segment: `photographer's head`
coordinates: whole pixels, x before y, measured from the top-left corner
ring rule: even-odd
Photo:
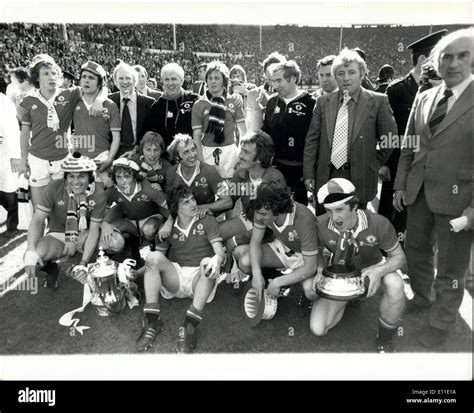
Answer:
[[[240,65],[235,64],[237,65],[232,66],[229,73],[230,78],[233,83],[237,83],[238,84],[243,85],[247,83],[247,76],[244,68]]]

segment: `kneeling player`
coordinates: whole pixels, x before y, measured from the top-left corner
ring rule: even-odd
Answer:
[[[190,188],[184,187],[177,187],[170,192],[170,212],[175,220],[170,235],[164,243],[157,245],[157,251],[149,254],[146,259],[145,268],[145,289],[146,303],[144,309],[144,326],[137,345],[137,351],[147,350],[163,327],[163,323],[160,317],[159,294],[167,299],[192,297],[193,301],[186,314],[184,324],[180,327],[177,345],[178,353],[191,353],[196,345],[195,330],[202,319],[202,314],[205,304],[213,300],[217,286],[216,280],[220,272],[220,268],[224,258],[223,246],[217,221],[213,216],[207,215],[200,219],[197,203]]]
[[[82,156],[77,152],[72,156],[67,158],[60,164],[64,174],[64,179],[53,180],[45,187],[28,229],[27,250],[24,257],[25,272],[33,277],[38,269],[46,274],[47,286],[56,290],[59,270],[56,260],[73,256],[77,251],[82,252],[82,259],[80,265],[86,266],[94,253],[99,237],[99,228],[105,212],[106,196],[103,190],[102,184],[96,185],[94,181],[95,177],[96,164],[90,159]],[[49,232],[43,237],[43,227],[45,220],[49,217]]]
[[[376,341],[377,352],[394,352],[392,338],[397,329],[405,304],[405,296],[402,278],[397,272],[406,262],[405,255],[398,241],[395,230],[391,223],[384,216],[366,211],[358,210],[359,201],[356,195],[356,189],[350,181],[342,178],[336,178],[329,181],[317,192],[318,202],[325,207],[327,213],[319,217],[317,221],[318,234],[320,242],[333,253],[336,251],[337,240],[347,230],[359,245],[362,278],[369,278],[367,297],[374,295],[381,285],[384,291],[380,306],[379,329]],[[324,335],[341,320],[347,301],[334,301],[323,298],[317,298],[313,305],[311,316],[310,325],[312,332],[319,336]],[[313,281],[315,286],[317,279],[321,275],[322,265]],[[387,255],[386,261],[382,255],[381,250],[385,251]],[[313,299],[317,296],[313,293]]]
[[[314,216],[308,208],[293,200],[289,188],[272,182],[260,185],[254,204],[255,209],[254,222],[249,251],[243,255],[239,263],[240,269],[247,274],[252,274],[252,285],[261,297],[265,284],[261,268],[270,268],[291,270],[285,274],[269,280],[267,291],[275,297],[279,295],[280,288],[302,282],[315,274],[317,266],[318,243]],[[276,239],[269,243],[262,245],[266,227],[271,228]]]
[[[168,213],[166,197],[162,190],[153,188],[150,183],[139,174],[140,168],[134,161],[124,158],[120,158],[114,161],[112,171],[112,179],[114,186],[105,190],[108,205],[117,204],[108,211],[101,226],[102,233],[101,238],[102,243],[107,244],[111,243],[116,229],[133,235],[140,236],[153,243],[156,234],[164,218],[168,218]]]

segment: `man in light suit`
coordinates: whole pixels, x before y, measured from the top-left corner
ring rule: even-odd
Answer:
[[[315,192],[331,178],[344,178],[350,180],[358,189],[361,209],[365,207],[377,194],[378,171],[390,155],[392,149],[387,144],[389,137],[397,133],[396,124],[386,96],[363,88],[361,83],[366,71],[366,63],[355,51],[344,49],[334,60],[332,69],[338,84],[338,90],[318,98],[306,139],[304,151],[303,175],[306,188]],[[325,213],[323,207],[317,204],[317,215]],[[377,150],[377,143],[381,144],[381,149]]]
[[[406,245],[407,262],[415,296],[411,304],[412,310],[431,307],[428,327],[418,335],[419,342],[427,347],[434,347],[445,342],[456,321],[457,313],[462,301],[464,290],[464,275],[469,265],[474,217],[473,186],[473,167],[472,144],[474,133],[472,120],[474,116],[474,92],[472,70],[474,59],[474,37],[473,28],[456,31],[444,37],[433,49],[434,63],[443,81],[440,85],[417,95],[409,117],[395,183],[394,207],[400,212],[406,205],[408,210]],[[450,231],[450,220],[463,216],[464,224],[460,232]],[[435,241],[437,245],[437,275],[434,281],[434,251]]]
[[[114,82],[119,91],[109,95],[109,98],[119,106],[122,125],[121,132],[121,141],[120,146],[115,158],[128,157],[132,155],[138,151],[138,146],[145,131],[143,127],[151,106],[156,101],[152,98],[141,94],[136,91],[136,87],[138,79],[138,74],[132,67],[125,63],[121,62],[115,68],[113,74]]]

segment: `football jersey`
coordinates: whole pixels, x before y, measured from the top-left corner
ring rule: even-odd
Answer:
[[[161,187],[163,191],[166,191],[166,174],[168,170],[172,168],[171,164],[165,159],[161,158],[159,160],[154,166],[150,166],[149,164],[145,162],[143,155],[137,154],[131,158],[140,168],[140,175],[153,184],[158,183]]]
[[[103,102],[103,113],[99,116],[94,116],[90,115],[87,106],[81,98],[75,106],[73,117],[75,132],[72,138],[74,149],[82,153],[83,155],[93,159],[101,153],[110,149],[111,143],[109,135],[113,131],[117,132],[121,130],[121,123],[119,110],[117,106],[112,100],[108,99]]]
[[[41,159],[52,161],[60,160],[67,156],[68,152],[68,133],[71,123],[74,109],[82,94],[80,87],[72,87],[60,91],[54,101],[54,107],[60,122],[59,128],[56,132],[47,126],[48,109],[38,98],[30,95],[25,96],[20,105],[20,113],[22,124],[31,127],[31,144],[28,150],[31,154]]]
[[[240,198],[242,205],[242,211],[244,212],[248,219],[253,220],[253,211],[252,202],[256,197],[256,192],[259,185],[268,182],[276,182],[280,185],[285,186],[286,182],[284,177],[280,171],[273,167],[270,167],[265,169],[261,179],[257,182],[253,182],[251,179],[248,171],[240,169],[235,172],[229,183],[229,194],[232,198],[234,204]]]
[[[160,207],[167,209],[166,197],[163,191],[153,188],[148,181],[144,180],[136,185],[140,185],[137,191],[130,200],[115,186],[109,188],[105,191],[107,196],[107,205],[110,207],[114,202],[119,206],[123,213],[125,218],[132,220],[141,220],[160,213]]]
[[[285,220],[282,226],[277,226],[274,221],[268,226],[272,231],[275,237],[279,239],[286,247],[295,252],[298,252],[308,256],[317,255],[318,251],[318,244],[315,217],[307,207],[299,203],[295,202],[292,212],[286,214]],[[266,228],[265,223],[255,218],[254,221],[254,227],[263,229]]]
[[[68,207],[70,199],[66,189],[66,182],[62,179],[52,181],[46,186],[42,192],[42,197],[37,207],[40,210],[49,214],[49,232],[65,232]],[[103,220],[105,214],[106,200],[106,195],[101,184],[96,184],[94,192],[86,199],[87,205],[87,212],[86,216],[88,221],[99,223]]]
[[[381,251],[389,252],[395,250],[399,244],[395,229],[388,219],[378,214],[367,211],[357,210],[358,218],[357,227],[351,231],[356,241],[359,245],[359,249],[361,264],[362,268],[377,264],[383,259]],[[337,242],[341,234],[334,225],[328,214],[317,217],[317,226],[319,242],[333,253],[337,250]]]
[[[194,105],[192,109],[192,130],[201,129],[203,135],[202,138],[202,145],[207,146],[226,146],[235,144],[236,140],[236,127],[237,123],[245,121],[245,114],[243,108],[243,103],[241,99],[240,100],[233,96],[227,96],[225,99],[225,113],[224,134],[225,138],[223,143],[219,144],[215,143],[214,138],[214,134],[206,132],[209,122],[209,112],[212,106],[206,95],[203,95]]]
[[[167,171],[166,178],[167,190],[170,191],[174,188],[180,186],[188,186],[191,190],[198,205],[206,204],[215,202],[216,198],[226,187],[225,183],[215,167],[198,161],[196,167],[194,175],[188,181],[182,176],[180,164],[174,166]]]
[[[167,255],[170,260],[182,266],[193,267],[199,266],[202,259],[206,257],[211,257],[215,255],[212,244],[216,242],[222,242],[219,225],[215,217],[207,215],[202,219],[198,219],[196,216],[187,228],[180,228],[178,224],[179,219],[176,219],[169,236],[166,241],[157,245],[156,250],[164,252],[168,251]]]

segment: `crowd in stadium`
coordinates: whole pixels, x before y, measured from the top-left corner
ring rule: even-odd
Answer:
[[[184,50],[172,54],[156,53],[152,49],[171,49],[173,26],[55,25],[8,24],[0,27],[6,64],[2,67],[0,102],[3,114],[0,129],[2,158],[11,160],[0,176],[0,199],[8,214],[3,241],[16,233],[18,222],[18,176],[26,176],[34,212],[30,219],[24,263],[27,276],[43,275],[46,286],[57,290],[60,270],[57,261],[79,256],[80,260],[67,273],[101,297],[90,275],[99,250],[118,260],[139,258],[138,247],[150,248],[145,260],[130,278],[144,280],[143,327],[135,350],[147,351],[162,330],[161,299],[193,298],[178,332],[177,352],[190,353],[196,348],[196,331],[221,281],[250,283],[262,306],[264,293],[276,300],[288,287],[300,289],[299,306],[315,336],[324,336],[340,322],[349,301],[381,293],[375,350],[381,353],[395,352],[395,338],[404,312],[430,311],[429,321],[417,339],[425,348],[435,348],[446,341],[455,324],[469,264],[474,212],[472,196],[472,71],[474,56],[472,28],[427,32],[427,27],[344,28],[342,49],[338,51],[340,29],[283,26],[265,27],[260,51],[258,27],[208,26],[177,26],[177,46]],[[121,311],[125,298],[111,300],[98,305],[105,311]],[[377,213],[367,206],[379,197]],[[220,53],[205,57],[196,53]]]
[[[172,60],[182,65],[184,69],[192,74],[193,80],[197,79],[197,64],[203,61],[212,61],[214,57],[199,56],[195,53],[221,53],[220,59],[229,67],[237,63],[246,68],[248,81],[259,85],[263,79],[259,65],[270,52],[277,50],[295,60],[302,69],[302,83],[309,86],[317,84],[316,62],[324,56],[336,53],[339,47],[340,27],[262,26],[262,49],[259,44],[259,26],[203,25],[176,25],[176,52],[172,55],[157,55],[145,49],[173,50],[173,29],[171,24],[129,25],[102,25],[68,24],[65,29],[68,41],[64,40],[63,27],[57,24],[0,24],[0,35],[5,53],[5,62],[14,67],[26,64],[36,53],[53,51],[63,70],[74,71],[86,57],[103,65],[110,75],[114,60],[121,59],[132,64],[139,64],[146,67],[150,76],[158,78],[162,66]],[[402,27],[379,26],[359,28],[343,27],[342,46],[352,48],[363,45],[367,55],[367,63],[371,80],[375,79],[378,69],[385,64],[391,64],[398,78],[410,70],[410,55],[406,47],[415,38],[420,38],[430,31],[430,26]],[[431,30],[435,31],[440,27],[434,26]],[[290,42],[295,48],[291,51]],[[180,45],[185,50],[180,52]]]

